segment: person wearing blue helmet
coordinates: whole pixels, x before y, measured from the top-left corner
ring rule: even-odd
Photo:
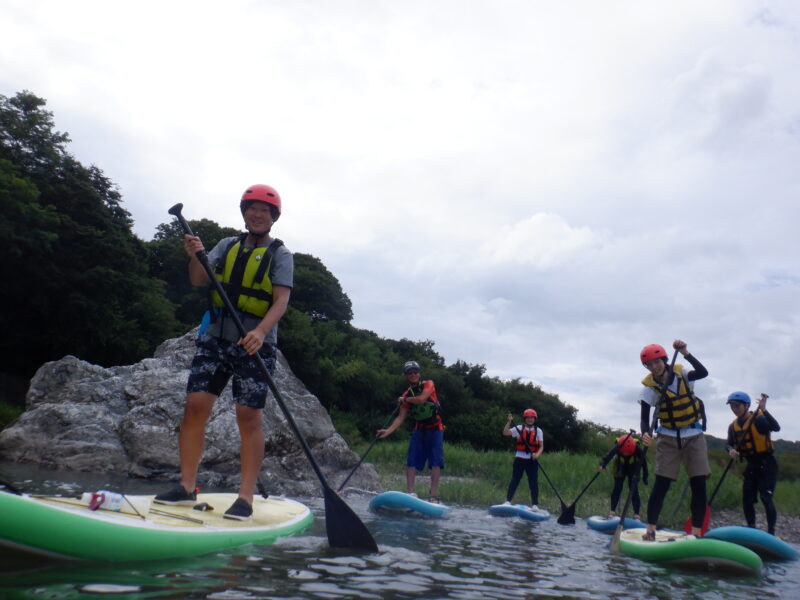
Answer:
[[[759,495],[764,506],[768,532],[774,535],[777,518],[777,511],[773,499],[777,478],[778,464],[774,456],[771,432],[780,432],[780,425],[766,409],[768,394],[761,393],[755,412],[750,410],[751,400],[749,395],[744,392],[738,391],[728,395],[727,403],[736,417],[728,428],[727,443],[727,450],[732,459],[738,458],[747,462],[743,476],[743,510],[748,527],[756,528],[756,505]]]

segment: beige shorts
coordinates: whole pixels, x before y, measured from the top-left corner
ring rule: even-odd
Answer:
[[[709,477],[710,473],[706,441],[703,433],[686,438],[681,438],[681,446],[679,450],[676,437],[658,435],[656,443],[656,467],[655,472],[657,476],[661,476],[673,480],[677,479],[681,463],[685,466],[688,477],[703,476]]]

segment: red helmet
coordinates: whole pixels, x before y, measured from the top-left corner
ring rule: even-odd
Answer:
[[[538,416],[535,410],[533,409],[525,409],[522,414],[523,418],[534,417],[534,418],[538,418]]]
[[[281,213],[281,200],[277,191],[273,188],[267,185],[259,184],[249,186],[242,196],[240,203],[241,210],[244,211],[246,207],[246,203],[250,201],[255,201],[264,202],[276,208],[278,217]]]
[[[618,450],[619,454],[626,457],[631,456],[634,454],[636,447],[636,442],[632,436],[628,435],[621,443]]]
[[[643,348],[640,354],[642,364],[645,365],[651,360],[658,358],[667,359],[667,354],[664,348],[657,344],[650,344]]]

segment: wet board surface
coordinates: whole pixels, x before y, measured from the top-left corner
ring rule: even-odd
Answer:
[[[254,498],[253,518],[243,521],[223,518],[223,514],[237,498],[236,494],[199,494],[196,503],[190,506],[161,505],[153,502],[153,496],[125,496],[119,511],[93,510],[82,499],[56,496],[31,496],[0,492],[0,546],[6,551],[12,550],[54,559],[116,561],[149,560],[197,555],[250,543],[272,544],[277,538],[302,531],[313,522],[313,516],[308,507],[296,501],[280,497]],[[202,511],[192,508],[203,504],[214,509]]]
[[[620,518],[616,517],[609,518],[598,516],[592,516],[587,519],[587,526],[594,530],[609,533],[613,533],[619,524]],[[627,517],[626,517],[623,529],[638,528],[645,528],[646,524],[639,520]]]
[[[388,491],[375,496],[370,502],[370,509],[377,513],[410,514],[414,514],[437,518],[445,516],[450,510],[448,506],[438,503],[432,503],[402,492],[394,491]]]
[[[508,505],[500,504],[491,506],[488,509],[489,514],[494,516],[513,517],[518,517],[527,520],[537,522],[543,521],[550,518],[550,513],[542,509],[532,510],[527,505],[517,504]]]
[[[740,526],[727,526],[709,530],[704,537],[726,541],[743,546],[752,550],[763,558],[773,560],[797,560],[798,552],[793,546],[762,530]]]
[[[750,576],[760,574],[763,564],[761,558],[755,553],[743,546],[715,539],[699,538],[681,532],[664,530],[656,531],[656,541],[643,541],[646,528],[622,530],[620,538],[620,551],[624,554],[649,562],[682,569]]]

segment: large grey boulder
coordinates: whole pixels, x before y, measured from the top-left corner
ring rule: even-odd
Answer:
[[[182,417],[188,369],[194,354],[194,335],[193,331],[181,337],[166,341],[158,347],[153,357],[133,365],[103,368],[70,356],[42,365],[31,381],[24,414],[0,433],[0,459],[88,472],[117,472],[148,479],[178,480],[178,433]],[[359,459],[335,430],[326,410],[294,375],[284,357],[279,353],[274,379],[284,401],[309,445],[329,484],[335,489]],[[263,469],[270,492],[297,495],[317,495],[320,484],[279,406],[270,392],[263,418],[266,452]],[[239,479],[239,437],[229,384],[217,402],[207,425],[205,452],[201,464],[197,484],[208,487],[237,487]],[[347,486],[376,490],[381,487],[373,465],[362,464]]]

